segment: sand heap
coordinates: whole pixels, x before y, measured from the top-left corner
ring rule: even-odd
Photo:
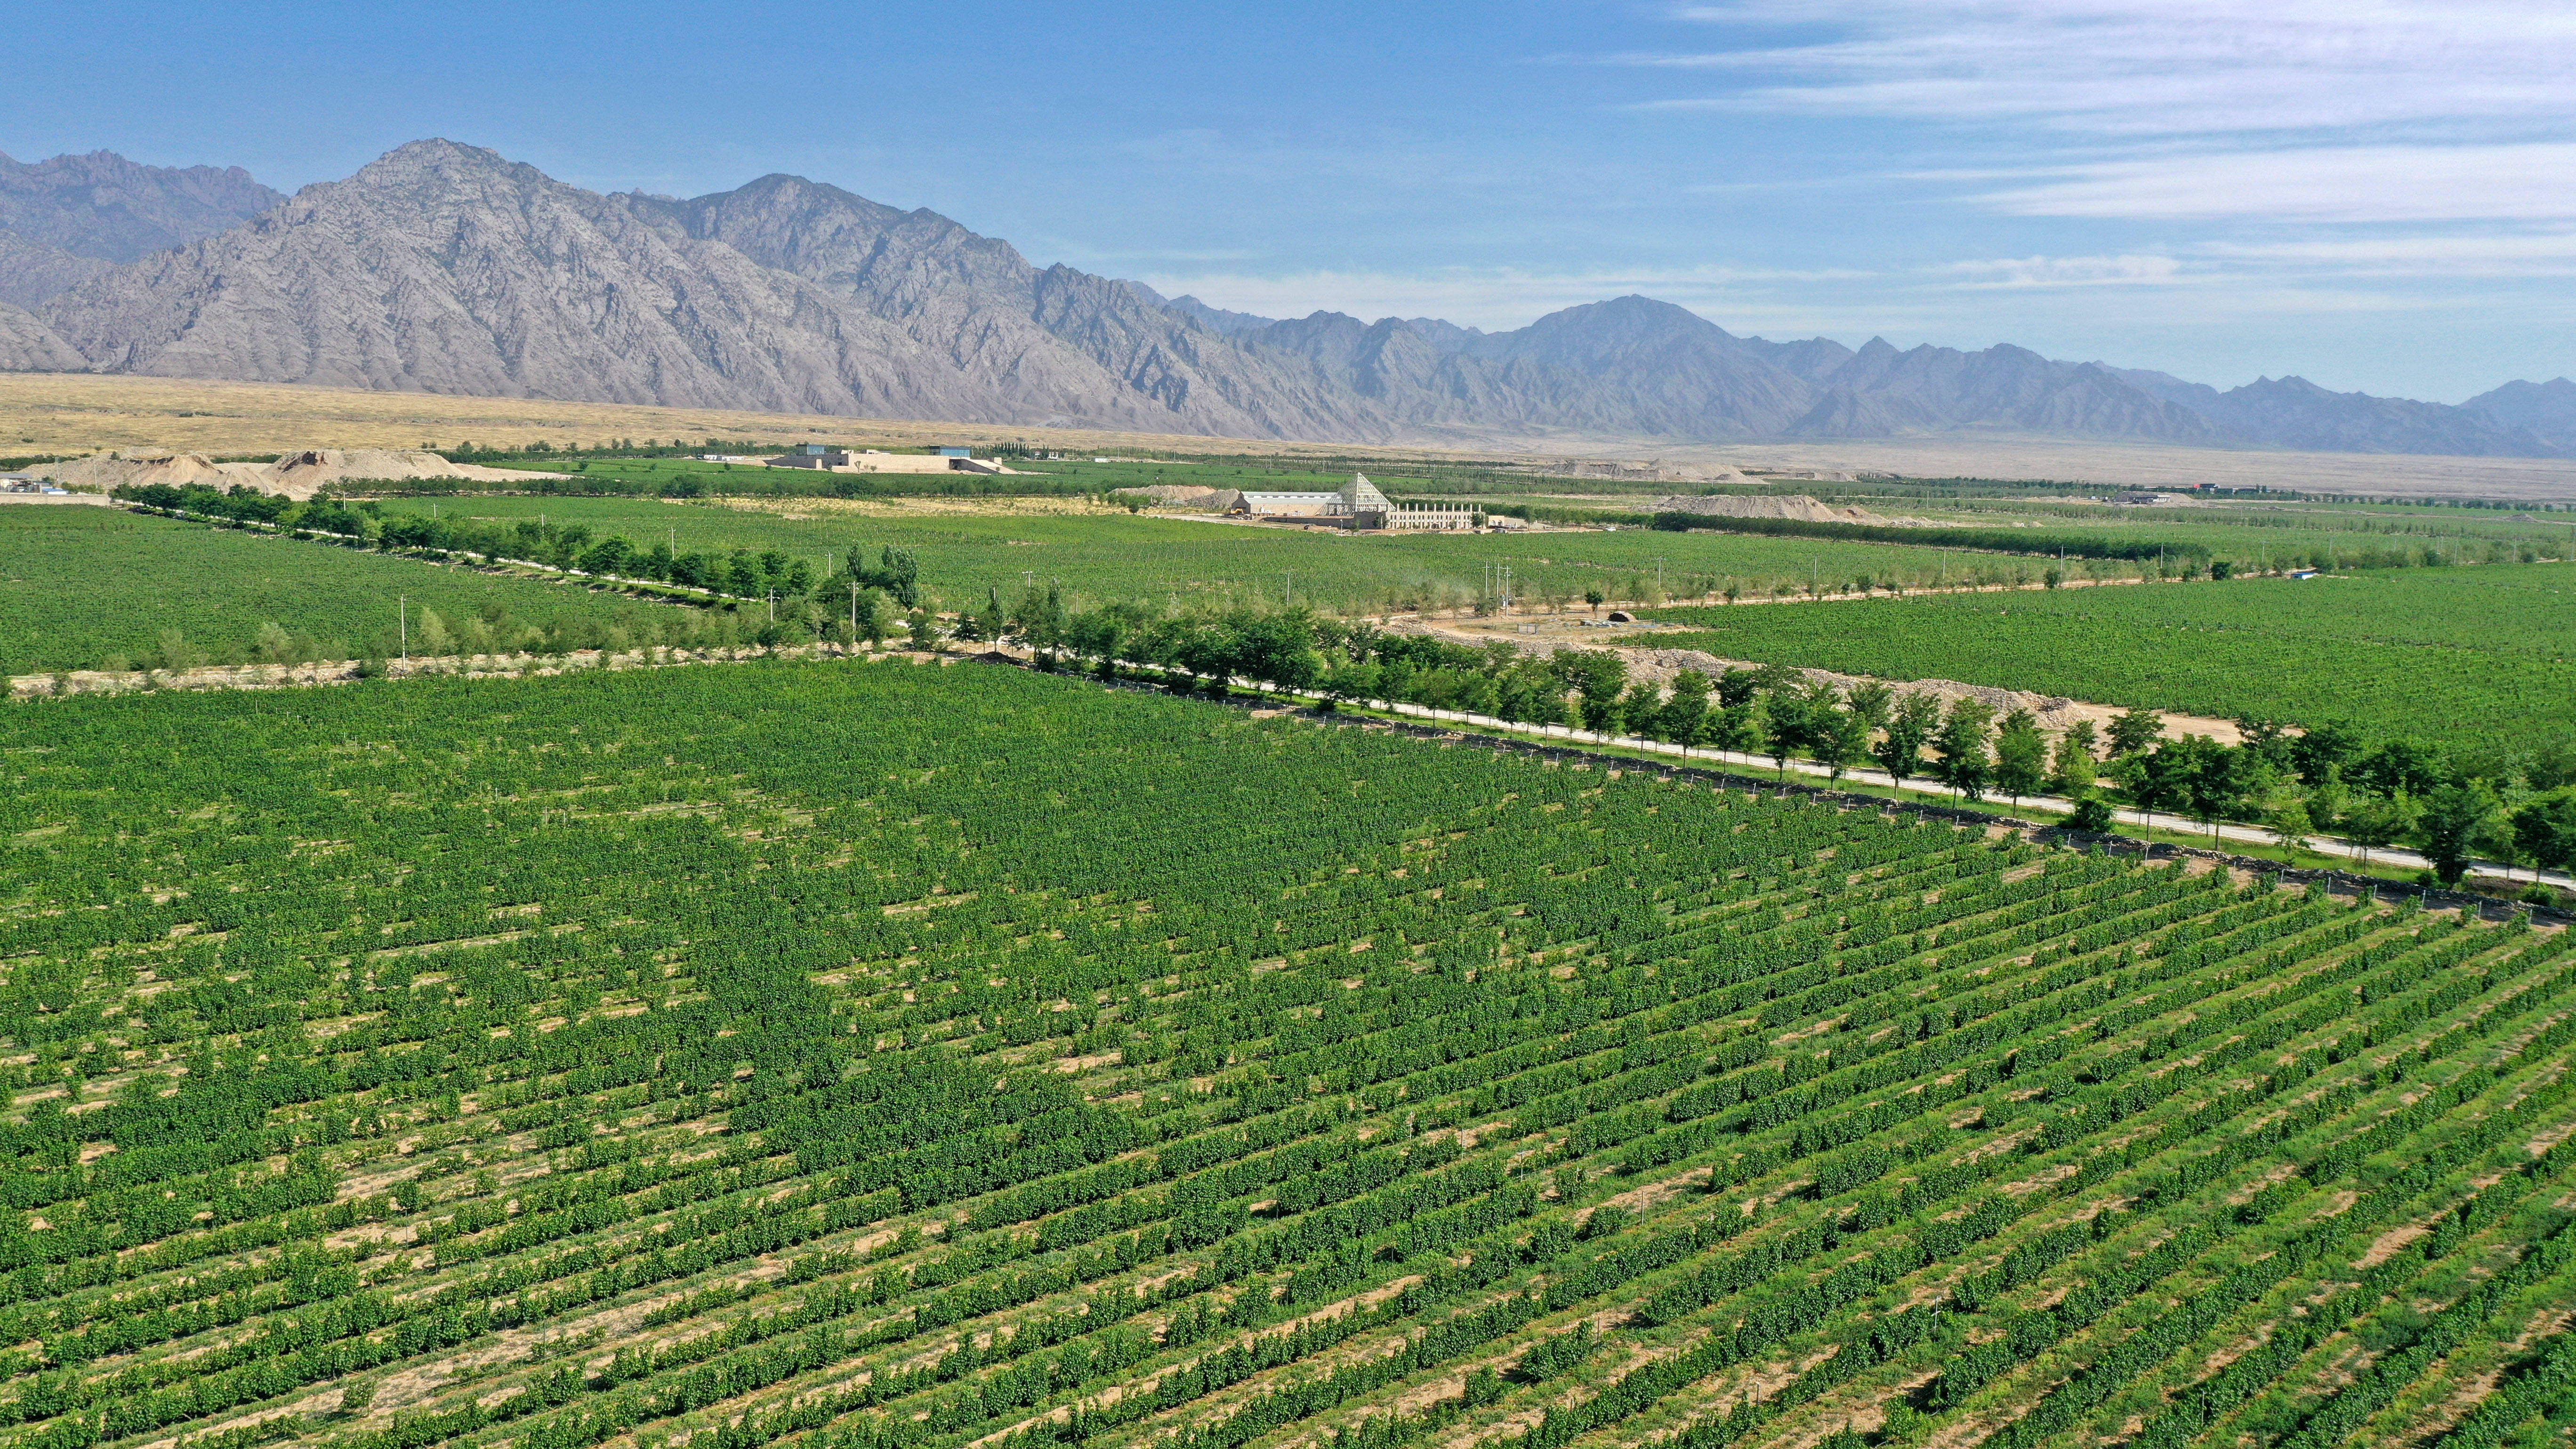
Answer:
[[[503,482],[557,478],[559,474],[454,463],[432,452],[379,449],[312,449],[287,453],[274,463],[216,462],[198,453],[124,457],[108,452],[35,470],[59,482],[108,489],[123,486],[203,484],[223,489],[238,484],[303,500],[326,487],[364,491],[364,482],[433,479]]]
[[[1724,658],[1704,651],[1612,643],[1604,645],[1524,639],[1505,640],[1522,653],[1548,655],[1568,648],[1612,652],[1625,662],[1629,681],[1667,688],[1680,670],[1696,670],[1713,680],[1731,670],[1760,668],[1754,661]],[[1926,693],[1938,699],[1945,710],[1955,699],[1974,698],[1993,708],[1998,718],[2015,709],[2029,709],[2043,731],[2057,732],[2082,719],[2105,720],[2116,712],[2063,697],[1942,679],[1890,682],[1899,693]],[[1382,625],[1387,633],[1426,635],[1452,642],[1484,643],[1489,641],[1446,629],[1430,620],[1391,618]],[[1810,668],[1796,671],[1804,681],[1825,683],[1845,692],[1866,677]]]
[[[1665,498],[1654,507],[1660,512],[1683,512],[1712,517],[1760,519],[1789,519],[1798,521],[1882,525],[1898,522],[1855,507],[1832,507],[1806,495],[1676,495]]]
[[[1241,493],[1237,489],[1187,485],[1161,484],[1143,488],[1116,490],[1120,496],[1132,495],[1144,497],[1153,507],[1188,511],[1226,512],[1240,501]]]
[[[126,458],[104,453],[68,462],[38,466],[30,471],[63,484],[107,489],[123,485],[166,485],[175,487],[196,484],[226,488],[238,483],[255,483],[265,465],[242,463],[216,463],[199,453]]]
[[[2084,706],[2069,698],[1943,679],[1925,679],[1892,684],[1899,693],[1923,692],[1939,699],[1944,707],[1961,698],[1973,698],[1987,704],[1999,717],[2016,709],[2030,709],[2041,729],[2055,732],[2090,716]],[[1629,662],[1629,678],[1665,685],[1682,669],[1697,669],[1713,679],[1731,669],[1760,667],[1751,661],[1731,660],[1693,649],[1619,648],[1614,650]],[[1844,691],[1864,681],[1864,677],[1811,668],[1797,671],[1808,682],[1824,682]]]

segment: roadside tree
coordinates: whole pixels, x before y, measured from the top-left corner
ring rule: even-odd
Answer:
[[[1898,786],[1921,771],[1923,750],[1930,740],[1939,719],[1939,707],[1936,699],[1927,693],[1909,692],[1895,702],[1884,727],[1885,733],[1872,753]]]
[[[2492,792],[2481,782],[2439,785],[2427,798],[2415,831],[2420,846],[2437,877],[2445,884],[2456,884],[2466,872],[2467,863],[2482,849],[2491,849],[2504,815]]]
[[[2010,798],[2017,809],[2021,797],[2041,792],[2047,781],[2048,748],[2030,711],[2016,708],[2004,718],[1995,744],[1994,786]]]
[[[2109,727],[2109,749],[2114,758],[2140,754],[2152,748],[2162,735],[2163,723],[2160,715],[2151,710],[2131,709],[2114,718]]]
[[[1813,756],[1828,767],[1829,778],[1838,781],[1849,768],[1868,757],[1872,729],[1870,720],[1850,708],[1835,708],[1828,704],[1811,706],[1809,734]]]
[[[1993,761],[1989,751],[1993,712],[1991,706],[1968,696],[1952,703],[1931,742],[1936,753],[1935,776],[1970,802],[1981,799],[1992,779]]]

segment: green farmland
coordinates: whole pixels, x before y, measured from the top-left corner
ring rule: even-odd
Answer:
[[[1802,590],[1817,579],[1829,588],[1861,578],[1928,587],[1943,578],[2038,579],[2042,561],[1890,545],[1632,529],[1527,534],[1347,535],[1115,512],[942,512],[893,506],[880,511],[840,512],[820,500],[801,518],[796,507],[760,509],[638,500],[468,496],[437,500],[387,500],[386,511],[509,520],[543,518],[680,549],[772,549],[813,557],[848,548],[896,547],[917,552],[930,588],[951,606],[980,602],[989,588],[1018,594],[1025,574],[1090,600],[1139,599],[1182,604],[1282,603],[1293,588],[1296,601],[1335,613],[1466,605],[1477,599],[1488,566],[1512,567],[1519,596],[1532,603],[1578,600],[1591,588],[1623,601],[1650,597],[1661,558],[1668,596],[1686,598],[1718,594],[1731,585],[1751,594]]]
[[[0,717],[0,1056],[14,1093],[0,1125],[0,1443],[32,1449],[256,1445],[892,1449],[1996,1445],[2476,1446],[2564,1441],[2576,1360],[2563,1309],[2576,1299],[2576,942],[2563,930],[2477,923],[1630,773],[1624,776],[983,666],[773,663],[614,675],[38,701]]]
[[[2117,704],[2231,717],[2258,715],[2306,723],[2349,722],[2372,735],[2528,749],[2576,734],[2576,567],[2542,564],[2377,571],[2309,580],[2247,579],[2179,586],[2137,586],[1838,602],[1819,607],[1681,608],[1657,611],[1658,617],[1694,626],[1689,636],[1657,635],[1655,642],[1733,657],[1902,679],[1941,677]]]
[[[530,579],[428,567],[415,561],[90,507],[0,507],[0,675],[52,669],[93,669],[122,657],[137,665],[150,660],[166,631],[176,631],[192,650],[210,660],[242,660],[266,623],[305,637],[304,657],[385,655],[397,647],[400,599],[458,621],[489,615],[584,637],[650,617],[651,606]]]

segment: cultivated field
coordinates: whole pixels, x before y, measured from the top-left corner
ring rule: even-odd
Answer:
[[[1843,602],[1820,608],[1676,608],[1658,616],[1694,626],[1691,634],[1655,636],[1655,644],[1900,680],[1942,677],[2095,701],[2232,718],[2250,715],[2312,723],[2347,722],[2376,738],[2407,737],[2529,748],[2576,734],[2576,570],[2552,563],[2374,571],[2302,581],[2284,579]]]
[[[96,669],[122,657],[138,668],[152,664],[167,631],[177,631],[187,652],[212,660],[243,661],[256,647],[263,624],[305,638],[298,657],[382,657],[397,646],[402,598],[408,598],[415,628],[425,608],[460,626],[467,619],[509,620],[512,634],[531,626],[595,645],[612,629],[658,618],[669,610],[530,579],[429,567],[415,561],[97,508],[0,508],[0,675],[51,669]]]
[[[2485,926],[1924,825],[972,666],[776,665],[650,674],[43,703],[0,716],[7,1066],[3,1443],[50,1449],[167,1444],[902,1446],[1584,1445],[2497,1444],[2567,1392],[2576,1265],[2569,1168],[2576,959],[2565,931]]]
[[[1826,579],[1919,577],[1927,585],[1942,573],[2038,576],[2036,561],[1986,558],[1943,560],[1931,551],[1892,545],[1625,530],[1502,535],[1351,534],[1127,513],[1103,508],[1071,513],[1042,499],[1027,508],[1003,501],[970,509],[796,499],[741,506],[672,504],[650,500],[467,496],[436,502],[451,517],[569,521],[644,544],[675,539],[677,549],[749,547],[813,556],[840,549],[907,548],[919,554],[928,585],[950,606],[979,603],[991,588],[1016,597],[1025,574],[1091,600],[1138,599],[1185,604],[1282,603],[1292,588],[1297,602],[1335,612],[1472,605],[1486,587],[1487,566],[1513,568],[1517,595],[1534,603],[1564,603],[1597,588],[1620,600],[1651,597],[1660,557],[1669,596],[1697,597],[1735,584],[1746,589],[1804,588],[1812,572]],[[427,513],[430,500],[386,500],[388,512]]]

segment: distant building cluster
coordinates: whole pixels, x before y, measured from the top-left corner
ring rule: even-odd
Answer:
[[[927,454],[901,454],[870,450],[849,450],[822,444],[804,444],[795,452],[762,460],[769,467],[810,469],[841,473],[921,473],[964,472],[998,475],[1012,471],[994,462],[974,458],[970,447],[942,446]]]
[[[1227,513],[1259,518],[1305,520],[1358,530],[1470,530],[1483,525],[1482,510],[1471,504],[1397,504],[1388,499],[1364,474],[1354,474],[1352,481],[1334,492],[1288,492],[1246,491],[1235,494],[1222,509]]]

